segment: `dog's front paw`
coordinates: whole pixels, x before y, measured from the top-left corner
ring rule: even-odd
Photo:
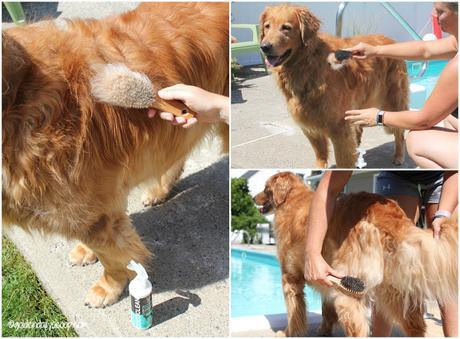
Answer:
[[[79,266],[84,266],[92,264],[96,262],[97,261],[97,257],[95,253],[90,249],[88,247],[81,243],[79,243],[70,251],[68,255],[70,263],[74,266],[76,265]]]
[[[151,190],[147,190],[143,193],[142,198],[142,202],[144,207],[148,207],[157,205],[162,203],[167,199],[168,193],[160,192],[154,192]]]
[[[100,308],[104,308],[117,302],[124,288],[120,288],[117,286],[114,288],[105,283],[101,279],[97,282],[91,287],[87,296],[85,300],[85,305],[90,307]]]

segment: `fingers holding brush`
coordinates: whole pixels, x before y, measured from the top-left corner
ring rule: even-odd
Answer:
[[[178,117],[174,116],[174,114],[167,112],[159,112],[155,109],[149,109],[148,114],[149,119],[150,118],[154,118],[157,114],[162,119],[170,122],[174,125],[178,125],[183,127],[184,128],[188,128],[194,125],[198,120],[194,117],[189,118],[183,117]]]

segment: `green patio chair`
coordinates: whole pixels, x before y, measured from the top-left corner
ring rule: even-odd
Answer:
[[[26,23],[25,16],[22,6],[20,2],[3,2],[9,14],[13,21],[16,25],[23,25]]]
[[[268,72],[267,67],[264,61],[264,57],[260,49],[259,40],[259,32],[258,25],[254,24],[231,24],[232,29],[248,29],[252,31],[252,40],[248,41],[232,43],[231,46],[232,58],[240,55],[254,53],[259,53],[261,57],[262,63],[264,67],[266,72]]]

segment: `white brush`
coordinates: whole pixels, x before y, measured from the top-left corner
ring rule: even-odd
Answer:
[[[155,95],[154,87],[150,80],[145,74],[131,70],[123,64],[107,64],[94,67],[96,74],[91,80],[91,93],[98,101],[120,107],[141,109],[144,108],[153,108],[162,111],[171,113],[177,117],[183,117],[187,119],[193,117],[196,113],[191,110],[183,103],[177,100],[164,100]]]

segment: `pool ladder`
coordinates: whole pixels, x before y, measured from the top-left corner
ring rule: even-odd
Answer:
[[[420,36],[407,22],[394,8],[392,5],[387,2],[379,2],[402,26],[412,37],[415,40],[423,40]],[[342,32],[343,14],[349,2],[341,2],[338,7],[336,15],[336,36],[340,37],[342,36]],[[428,61],[425,60],[422,65],[419,72],[416,76],[416,78],[422,77],[425,73],[427,69],[428,65]]]

